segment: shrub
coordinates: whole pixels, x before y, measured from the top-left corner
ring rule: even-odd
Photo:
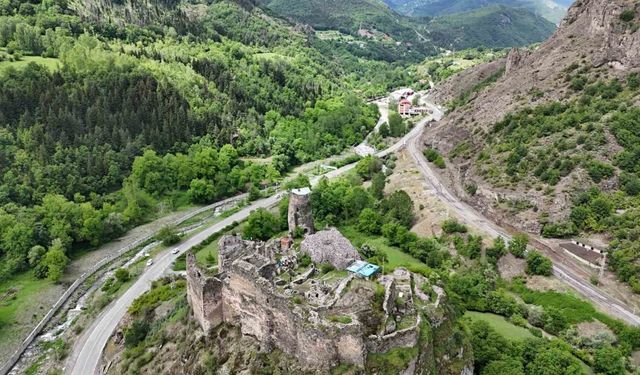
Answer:
[[[442,225],[442,229],[445,233],[449,234],[458,233],[466,233],[468,232],[468,228],[463,224],[459,223],[456,219],[452,218],[453,219],[448,219],[444,221]]]
[[[312,261],[310,257],[307,253],[303,253],[298,259],[298,265],[301,267],[305,268],[311,265]]]
[[[130,348],[135,347],[146,338],[147,334],[149,333],[150,327],[148,322],[144,320],[135,320],[132,324],[125,332],[125,347]]]
[[[130,274],[128,270],[123,268],[120,268],[115,271],[114,275],[117,280],[122,283],[129,281],[130,277]]]
[[[475,183],[470,183],[465,185],[465,190],[467,194],[471,196],[475,196],[477,192],[478,187],[477,186]]]
[[[611,178],[614,174],[614,167],[609,164],[605,163],[595,160],[589,162],[586,168],[589,175],[594,182],[598,183],[605,179]]]
[[[635,17],[635,11],[630,9],[626,9],[628,10],[624,10],[619,16],[622,21],[627,22],[628,22],[632,21]]]
[[[336,269],[331,264],[327,263],[321,263],[319,267],[322,274],[326,274]]]
[[[640,74],[636,73],[630,73],[627,79],[627,84],[629,89],[633,90],[637,90],[640,86]]]
[[[352,322],[352,318],[349,316],[340,316],[332,315],[334,316],[329,316],[329,321],[337,323],[346,324],[348,324]]]
[[[544,326],[544,330],[549,333],[556,335],[563,331],[569,326],[568,321],[562,311],[554,307],[548,307],[545,311]]]
[[[573,222],[567,221],[568,222],[556,223],[552,223],[546,224],[543,228],[542,235],[546,238],[565,238],[578,234],[578,229]]]
[[[520,258],[524,258],[524,257],[528,243],[528,235],[521,233],[514,235],[512,239],[509,243],[509,247],[508,248],[510,253],[512,253],[515,257]]]
[[[530,251],[527,256],[527,262],[526,273],[532,275],[551,276],[553,272],[553,266],[551,260],[537,251]]]
[[[180,235],[179,235],[175,226],[166,226],[161,229],[158,233],[157,237],[165,246],[169,246],[177,244],[181,239]]]

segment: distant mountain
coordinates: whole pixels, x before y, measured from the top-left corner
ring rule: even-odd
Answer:
[[[469,11],[489,6],[502,5],[519,8],[524,8],[532,12],[545,18],[549,21],[558,25],[566,13],[568,7],[574,0],[384,0],[388,5],[399,13],[410,16],[421,17],[427,16],[434,17]]]
[[[376,35],[379,41],[386,42],[387,46],[394,45],[398,42],[406,47],[424,54],[432,54],[436,52],[433,42],[422,37],[416,32],[419,27],[411,18],[399,14],[393,10],[381,0],[261,0],[257,2],[264,8],[280,17],[309,25],[318,30],[338,30],[346,34],[371,36]]]
[[[501,48],[526,45],[546,40],[556,29],[555,25],[542,17],[538,16],[523,8],[515,8],[499,5],[495,5],[477,9],[472,11],[454,14],[435,18],[426,26],[430,31],[429,35],[433,40],[437,40],[439,45],[446,48],[456,50],[480,46],[495,48]]]
[[[434,46],[456,50],[466,48],[482,46],[490,48],[500,48],[526,45],[544,40],[555,31],[555,25],[541,16],[524,7],[517,8],[501,5],[489,5],[469,11],[453,13],[434,18],[426,17],[408,17],[393,10],[410,3],[438,6],[448,5],[448,9],[441,8],[443,14],[453,10],[455,4],[461,9],[472,8],[471,3],[489,3],[493,1],[517,2],[521,3],[534,0],[485,0],[473,2],[469,0],[448,1],[440,0],[385,0],[388,4],[380,0],[262,0],[259,4],[264,8],[280,17],[312,26],[315,30],[336,30],[367,40],[367,51],[394,51],[392,55],[378,53],[387,59],[396,59],[408,54],[412,56],[433,54]]]

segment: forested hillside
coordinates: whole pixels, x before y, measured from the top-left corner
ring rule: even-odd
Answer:
[[[549,37],[556,29],[554,24],[524,8],[517,8],[498,5],[489,6],[466,12],[438,17],[432,20],[428,25],[431,37],[447,48],[456,50],[470,48],[477,46],[484,46],[494,48],[504,48],[514,46],[523,46],[542,41]]]
[[[342,1],[326,1],[306,0],[293,2],[289,0],[268,0],[261,3],[268,11],[288,19],[309,25],[318,31],[321,39],[325,30],[334,30],[353,37],[346,45],[350,53],[367,58],[391,62],[400,60],[416,62],[427,56],[432,56],[439,50],[435,47],[457,50],[482,46],[489,48],[501,48],[526,45],[544,40],[555,31],[555,25],[524,6],[507,6],[497,5],[478,7],[464,7],[460,10],[471,10],[434,18],[430,17],[410,17],[399,14],[380,1],[376,0]],[[324,38],[323,42],[338,45],[333,36]]]
[[[207,4],[157,2],[151,13],[125,11],[143,4],[128,2],[104,9],[103,17],[92,16],[94,7],[112,4],[96,2],[36,2],[4,1],[0,3],[0,174],[3,178],[0,188],[0,279],[33,267],[38,277],[59,277],[70,250],[99,244],[121,234],[127,228],[153,216],[157,201],[165,200],[172,208],[189,202],[202,203],[271,184],[294,165],[337,153],[361,140],[377,122],[377,108],[365,104],[347,86],[358,86],[360,81],[342,79],[335,73],[350,71],[348,60],[329,60],[317,50],[309,47],[306,36],[252,8],[246,9],[229,0]],[[244,157],[272,157],[272,162],[258,164],[242,161]],[[146,14],[151,16],[117,18],[118,14]],[[179,27],[185,16],[190,20]]]
[[[422,17],[426,16],[433,17],[458,13],[466,12],[489,6],[503,5],[515,8],[523,8],[543,17],[549,21],[558,24],[564,16],[568,6],[571,2],[567,4],[567,0],[561,1],[537,0],[483,0],[481,1],[473,0],[386,0],[384,1],[399,13],[417,17]]]
[[[284,18],[307,24],[318,30],[336,30],[346,34],[362,37],[361,42],[369,49],[377,50],[379,54],[372,57],[389,61],[405,60],[418,61],[428,55],[433,55],[438,53],[433,41],[425,38],[420,34],[422,27],[418,24],[414,24],[412,20],[395,13],[380,0],[364,0],[346,1],[332,0],[328,1],[318,0],[265,0],[260,3],[268,10]],[[386,55],[389,51],[394,55]]]

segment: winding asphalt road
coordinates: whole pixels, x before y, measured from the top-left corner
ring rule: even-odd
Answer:
[[[154,261],[127,291],[109,305],[105,309],[84,332],[76,342],[64,369],[65,374],[78,375],[86,375],[100,373],[98,367],[103,350],[109,338],[125,315],[132,302],[150,288],[151,282],[160,278],[168,271],[175,259],[210,236],[222,230],[234,222],[239,222],[247,218],[251,212],[259,208],[267,208],[275,206],[282,198],[281,194],[276,194],[270,197],[257,201],[206,229],[177,246],[178,254],[171,254],[167,251],[155,257]],[[424,121],[417,125],[399,141],[385,150],[378,152],[377,156],[383,157],[393,153],[406,146],[410,140],[417,138],[422,133],[422,126],[428,122]],[[309,181],[314,186],[324,177],[332,179],[356,167],[356,162],[313,178]],[[384,118],[388,116],[388,111],[381,110],[381,119],[378,124],[385,122]]]
[[[408,150],[432,190],[437,196],[443,202],[468,224],[472,225],[494,237],[502,237],[506,240],[512,238],[508,232],[483,215],[474,208],[462,201],[454,194],[448,188],[441,180],[439,174],[432,169],[422,152],[421,135],[410,140]],[[561,263],[557,257],[551,257],[554,263],[553,270],[555,276],[570,286],[593,303],[622,320],[632,325],[640,325],[640,317],[636,315],[621,301],[606,294],[579,275],[571,268]],[[444,114],[432,103],[427,103],[434,111],[434,120],[440,120]],[[416,127],[428,131],[437,129],[442,125],[437,125],[433,127],[424,127],[428,119]],[[544,251],[546,249],[538,249]]]
[[[279,193],[270,197],[257,201],[199,233],[178,246],[179,253],[174,255],[167,252],[156,256],[154,262],[124,294],[106,308],[85,331],[76,343],[65,368],[65,374],[84,375],[99,373],[98,365],[105,345],[133,301],[149,289],[151,282],[159,278],[167,272],[176,258],[215,233],[219,232],[235,221],[239,222],[247,218],[252,210],[275,206],[282,197]],[[407,148],[431,188],[441,200],[466,222],[475,226],[493,236],[501,236],[508,240],[511,235],[452,194],[440,180],[438,175],[430,167],[422,152],[420,143],[421,135],[427,124],[434,120],[440,120],[443,114],[437,106],[429,103],[435,113],[421,121],[402,139],[390,147],[375,155],[383,157],[396,152],[403,148]],[[605,307],[607,311],[614,311],[616,316],[634,325],[640,325],[640,318],[631,312],[622,302],[608,296],[586,281],[580,279],[571,269],[559,264],[554,264],[554,274],[559,278],[596,304]],[[354,163],[311,179],[312,185],[316,185],[323,177],[334,178],[354,168],[356,164]]]

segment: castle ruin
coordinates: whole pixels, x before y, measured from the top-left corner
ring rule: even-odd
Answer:
[[[441,298],[439,293],[434,305],[433,297],[420,291],[427,283],[425,278],[402,269],[374,280],[363,279],[345,270],[350,261],[361,258],[356,249],[334,228],[306,237],[304,251],[298,246],[282,246],[281,238],[265,242],[247,241],[237,236],[223,236],[219,241],[219,267],[214,274],[198,266],[192,253],[187,254],[187,295],[194,317],[206,333],[224,323],[239,327],[242,334],[254,338],[262,351],[269,352],[276,348],[294,357],[306,368],[328,369],[341,363],[364,368],[369,353],[384,353],[395,348],[412,348],[419,344],[422,312],[429,304],[437,308]],[[308,194],[294,194],[294,202],[289,211],[294,217],[289,224],[311,227]],[[323,262],[331,262],[337,270],[320,272],[313,263],[300,265],[299,256],[303,251]]]
[[[297,228],[301,228],[304,232],[304,234],[313,234],[315,231],[310,198],[311,190],[308,188],[303,188],[299,189],[293,189],[289,195],[288,218],[288,227],[290,236],[294,236]]]

